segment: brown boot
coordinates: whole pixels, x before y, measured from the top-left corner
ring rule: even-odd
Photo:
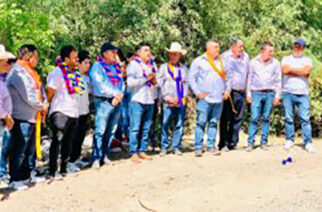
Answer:
[[[147,155],[145,152],[143,152],[139,154],[139,156],[141,159],[148,160],[152,160],[152,156]]]
[[[137,154],[133,154],[130,159],[131,159],[132,162],[137,163],[141,163],[141,162],[138,155]]]

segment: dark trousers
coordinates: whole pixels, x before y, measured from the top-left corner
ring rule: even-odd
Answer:
[[[75,130],[75,133],[74,138],[72,144],[72,149],[70,158],[70,162],[74,162],[79,159],[79,158],[81,155],[82,146],[86,135],[86,133],[89,127],[88,118],[89,118],[89,114],[87,114],[85,115],[79,116],[77,126]]]
[[[224,104],[222,114],[220,121],[220,139],[219,143],[218,148],[221,149],[226,146],[226,147],[230,149],[234,149],[237,145],[239,140],[239,132],[242,122],[244,114],[245,103],[245,99],[246,95],[245,92],[236,91],[232,90],[231,95],[234,105],[235,109],[238,113],[233,113],[231,104],[229,99],[224,101]]]
[[[73,139],[77,125],[77,119],[69,117],[59,112],[56,112],[51,115],[50,120],[51,121],[53,137],[49,152],[49,171],[51,175],[54,175],[57,169],[57,162],[59,154],[59,148],[61,153],[61,166],[60,173],[66,173],[66,167],[69,160],[72,149],[72,145]]]
[[[11,131],[11,137],[9,149],[9,173],[11,181],[21,181],[30,178],[30,173],[34,165],[34,158],[33,156],[35,152],[35,124],[26,121],[16,120],[15,118],[13,128]]]

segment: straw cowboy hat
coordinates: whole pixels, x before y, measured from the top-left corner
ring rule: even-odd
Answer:
[[[169,50],[167,47],[166,50],[168,52],[178,52],[182,54],[183,55],[185,55],[187,52],[187,50],[183,49],[182,48],[181,44],[177,42],[172,42]]]
[[[11,53],[6,51],[6,50],[4,46],[0,44],[0,60],[2,60],[15,59],[16,57]]]

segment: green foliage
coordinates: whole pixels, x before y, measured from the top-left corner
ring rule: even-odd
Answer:
[[[310,98],[311,96],[313,130],[315,135],[321,134],[322,102],[321,90],[322,86],[322,66],[319,61],[322,57],[322,39],[321,35],[322,21],[322,2],[315,0],[272,0],[268,1],[254,0],[202,0],[198,1],[190,0],[79,0],[30,0],[26,1],[18,0],[2,0],[0,4],[0,43],[4,43],[9,50],[16,52],[19,46],[24,43],[33,43],[38,46],[41,58],[39,67],[44,78],[53,67],[55,58],[61,46],[68,43],[83,49],[88,49],[95,58],[101,44],[108,40],[112,40],[121,47],[125,54],[133,52],[135,45],[142,40],[149,41],[153,46],[153,53],[158,56],[158,60],[163,62],[167,59],[165,49],[173,41],[181,41],[188,50],[186,60],[188,65],[196,55],[202,53],[205,42],[209,39],[219,39],[223,50],[229,47],[228,40],[236,34],[245,40],[247,51],[252,57],[259,53],[259,44],[265,40],[274,41],[276,57],[280,59],[291,52],[294,38],[301,36],[309,41],[310,47],[308,54],[314,61],[315,67],[310,79]],[[272,118],[273,132],[278,134],[283,133],[284,125],[282,107],[277,107]],[[193,131],[195,114],[193,101],[188,111],[187,126],[188,132]],[[243,122],[247,129],[247,121]],[[246,113],[246,120],[250,114]]]

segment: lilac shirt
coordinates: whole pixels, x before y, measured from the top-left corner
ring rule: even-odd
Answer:
[[[159,84],[161,88],[161,92],[162,96],[165,100],[170,98],[174,98],[178,97],[177,91],[176,82],[169,73],[168,70],[168,63],[165,63],[161,65],[159,74],[158,79],[158,84]],[[181,76],[184,89],[184,97],[188,96],[189,92],[189,87],[188,68],[184,65],[182,65],[181,70]],[[179,71],[178,67],[173,67],[174,77],[176,78],[178,75]]]
[[[272,90],[275,92],[275,97],[278,98],[280,97],[281,89],[281,79],[282,81],[281,67],[279,61],[273,58],[269,61],[267,63],[263,63],[260,59],[260,56],[258,56],[251,60],[249,70],[249,76],[247,82],[247,96],[251,96],[251,91]]]
[[[210,64],[207,59],[205,53],[195,59],[192,63],[189,72],[189,78],[190,86],[196,97],[199,93],[203,92],[208,94],[205,99],[208,103],[219,103],[223,102],[223,95],[227,87],[231,91],[231,76],[230,71],[226,69],[226,62],[223,57],[224,69],[226,73],[226,78],[224,79],[217,73],[215,71]],[[216,66],[220,70],[221,68],[220,63],[217,58],[214,62]]]
[[[240,57],[241,58],[234,58],[231,50],[227,50],[227,51],[223,53],[222,57],[227,63],[227,69],[231,72],[232,78],[232,88],[233,90],[244,91],[246,90],[248,71],[249,73],[249,65],[250,59],[248,54],[244,52]]]
[[[12,103],[10,95],[5,83],[1,79],[0,82],[0,115],[0,119],[6,118],[4,117],[9,114],[10,116],[12,113]]]

